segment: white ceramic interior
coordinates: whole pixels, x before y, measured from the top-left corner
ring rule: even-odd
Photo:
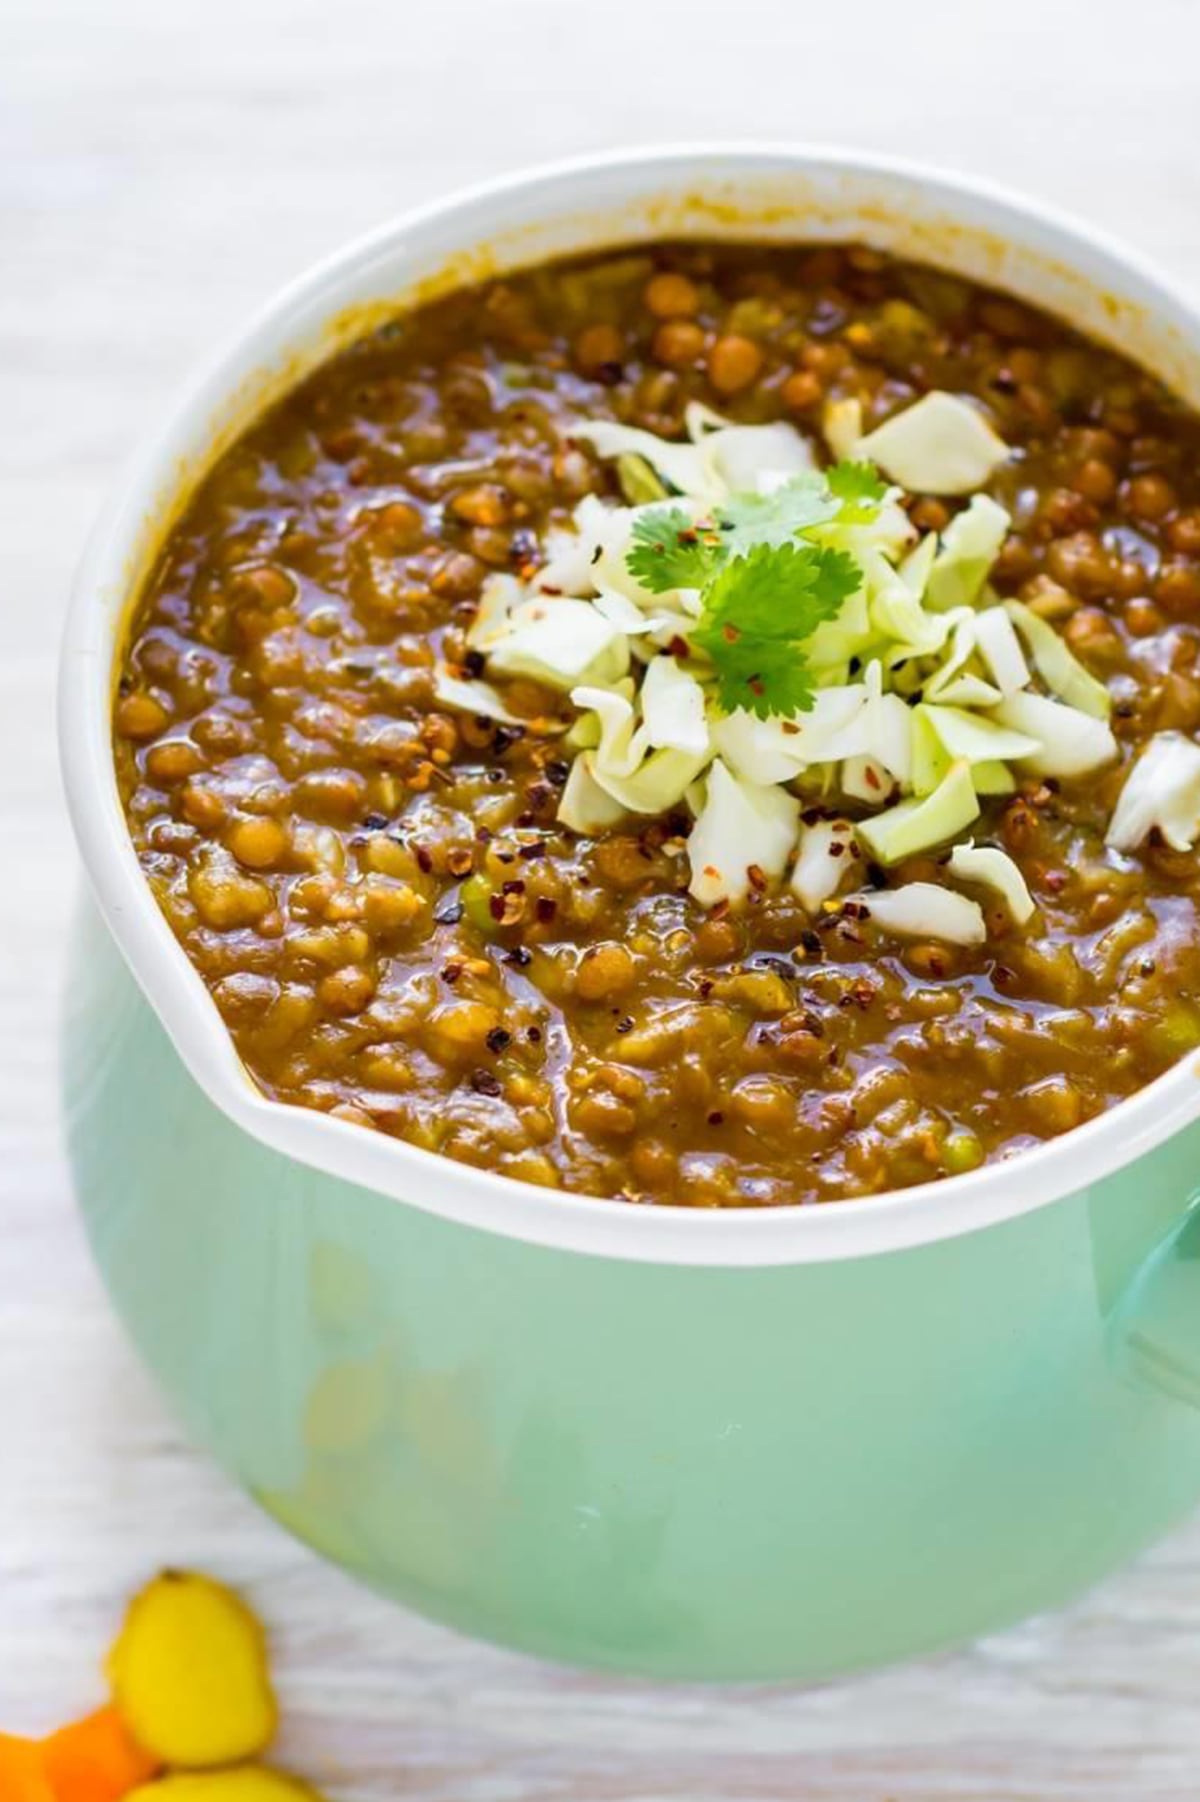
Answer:
[[[269,1101],[251,1084],[209,995],[167,926],[137,865],[117,795],[109,734],[114,669],[132,600],[182,494],[263,403],[363,328],[372,315],[453,285],[564,253],[673,236],[786,241],[853,239],[939,264],[1039,303],[1151,367],[1179,392],[1200,405],[1200,314],[1140,259],[1089,229],[980,183],[865,155],[789,146],[701,147],[590,157],[481,186],[397,219],[318,266],[274,300],[186,391],[133,464],[99,521],[80,568],[67,628],[59,691],[60,736],[68,802],[91,882],[108,926],[194,1079],[241,1129],[296,1160],[447,1217],[537,1243],[615,1258],[723,1266],[781,1264],[863,1256],[952,1236],[1037,1208],[1136,1159],[1200,1114],[1200,1060],[1191,1055],[1141,1093],[1063,1138],[969,1174],[886,1195],[824,1207],[711,1213],[647,1208],[549,1191],[458,1164],[322,1114]]]

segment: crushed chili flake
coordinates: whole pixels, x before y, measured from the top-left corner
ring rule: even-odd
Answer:
[[[487,1069],[476,1069],[470,1075],[470,1085],[475,1092],[490,1097],[499,1097],[502,1093],[502,1084],[496,1075]]]
[[[544,896],[538,896],[535,902],[535,915],[537,920],[545,925],[555,918],[557,911],[557,904],[552,898]]]
[[[413,849],[418,866],[423,873],[428,874],[433,873],[434,863],[432,853],[425,845],[417,845]]]
[[[512,1037],[511,1033],[502,1027],[497,1026],[489,1031],[486,1037],[487,1049],[497,1055],[505,1050],[511,1042]]]
[[[532,961],[532,954],[527,948],[517,945],[505,952],[503,960],[507,965],[516,968],[527,968]]]

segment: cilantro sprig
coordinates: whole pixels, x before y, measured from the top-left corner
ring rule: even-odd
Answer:
[[[761,544],[725,565],[706,590],[700,624],[690,635],[693,643],[709,656],[716,670],[718,700],[727,713],[743,708],[760,718],[808,711],[813,703],[814,679],[802,645],[820,624],[835,617],[847,597],[860,585],[860,569],[847,553],[807,543]]]
[[[810,710],[815,686],[803,646],[820,624],[834,618],[862,577],[852,556],[804,537],[824,525],[859,525],[873,518],[886,488],[871,464],[842,461],[825,472],[804,471],[770,494],[736,493],[699,521],[678,506],[655,508],[638,517],[626,563],[631,574],[653,594],[684,588],[700,590],[702,607],[698,625],[688,634],[693,644],[707,654],[716,670],[718,698],[724,710],[746,709],[762,719]]]

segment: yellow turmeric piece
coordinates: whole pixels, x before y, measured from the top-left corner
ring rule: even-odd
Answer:
[[[237,1596],[210,1578],[189,1572],[166,1572],[152,1581],[132,1602],[108,1663],[114,1701],[134,1741],[163,1764],[190,1772],[234,1764],[260,1756],[274,1735],[278,1716],[268,1673],[265,1637],[258,1621]],[[180,1789],[180,1778],[171,1777],[145,1791],[164,1802],[167,1787],[183,1802],[195,1795],[196,1802],[227,1797],[233,1802],[271,1802],[276,1795],[294,1797],[295,1786],[284,1791],[272,1775],[273,1789]],[[255,1774],[229,1773],[248,1784]]]
[[[281,1772],[262,1766],[247,1765],[242,1767],[213,1771],[176,1773],[131,1792],[125,1802],[323,1802],[318,1793],[299,1780]]]

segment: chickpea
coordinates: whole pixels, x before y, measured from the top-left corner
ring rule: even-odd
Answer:
[[[116,711],[116,727],[121,736],[136,741],[142,741],[152,738],[166,726],[170,717],[167,708],[153,696],[142,692],[134,692],[125,696],[119,701]]]
[[[244,875],[231,863],[218,854],[192,867],[188,874],[188,893],[203,921],[216,929],[222,931],[253,925],[272,907],[273,899],[270,889],[263,883]]]
[[[659,320],[689,318],[696,313],[699,305],[699,294],[693,282],[681,273],[661,271],[649,279],[643,294],[643,300],[648,310]]]
[[[626,345],[621,333],[612,324],[597,323],[584,327],[575,340],[574,355],[577,366],[584,375],[594,377],[602,375],[622,364],[626,353]]]
[[[1102,507],[1112,500],[1117,488],[1117,477],[1110,464],[1097,457],[1089,457],[1082,462],[1071,477],[1071,486],[1088,501]]]
[[[1200,556],[1200,507],[1182,510],[1167,524],[1166,533],[1172,549],[1187,556]]]
[[[1134,517],[1145,522],[1154,523],[1164,518],[1176,503],[1173,487],[1161,473],[1152,471],[1137,475],[1130,480],[1126,488],[1124,498],[1127,510]]]
[[[330,768],[308,772],[295,786],[295,806],[302,815],[321,822],[349,824],[362,814],[366,797],[366,780],[359,772],[347,769]]]
[[[423,518],[417,507],[410,502],[396,500],[374,510],[370,516],[373,530],[397,550],[414,548],[422,539],[424,532]]]
[[[672,368],[681,368],[697,363],[703,354],[706,340],[704,330],[691,319],[669,319],[660,325],[653,336],[652,353],[658,361]]]
[[[215,831],[223,825],[228,815],[228,804],[216,790],[188,780],[180,794],[179,807],[183,817],[188,823],[203,831]]]
[[[746,389],[756,381],[763,367],[763,352],[754,341],[739,334],[728,334],[717,338],[708,355],[708,374],[713,387],[723,396],[731,396]]]
[[[464,1000],[444,1003],[434,1009],[426,1023],[426,1032],[431,1052],[443,1064],[460,1062],[480,1056],[485,1051],[488,1037],[500,1024],[500,1015],[496,1008],[479,1001]]]
[[[734,1087],[729,1102],[730,1111],[736,1119],[748,1126],[762,1130],[782,1130],[791,1124],[794,1114],[792,1098],[784,1085],[769,1077],[760,1075],[750,1075],[739,1080]]]
[[[497,527],[503,525],[509,517],[508,501],[503,489],[495,484],[483,483],[457,492],[450,503],[450,510],[455,517],[474,526],[487,527]]]
[[[800,369],[791,374],[781,387],[780,397],[786,407],[795,412],[805,412],[816,406],[822,399],[823,388],[819,375],[814,371],[809,369]]]
[[[317,999],[330,1012],[342,1015],[356,1014],[369,1004],[375,993],[377,979],[370,970],[361,966],[347,965],[330,972],[321,978],[317,986]]]
[[[1164,615],[1154,602],[1144,595],[1131,597],[1125,604],[1122,617],[1127,628],[1134,636],[1142,637],[1152,635],[1162,630],[1166,623]]]
[[[257,606],[269,611],[289,606],[295,598],[295,585],[290,575],[273,563],[267,562],[236,572],[232,587],[237,601]]]
[[[1161,606],[1173,616],[1188,616],[1200,609],[1200,567],[1187,562],[1179,561],[1165,564],[1160,571],[1154,585],[1155,596]]]
[[[145,772],[149,780],[159,786],[171,787],[198,773],[204,766],[204,758],[191,740],[177,739],[159,743],[149,748],[145,756]]]
[[[247,816],[234,821],[226,835],[226,844],[243,867],[260,870],[276,867],[288,849],[288,835],[282,824],[274,818],[263,816]]]
[[[592,1002],[619,996],[627,992],[635,980],[636,968],[633,958],[625,948],[613,942],[605,942],[591,947],[583,954],[575,974],[575,993],[582,1000]]]

